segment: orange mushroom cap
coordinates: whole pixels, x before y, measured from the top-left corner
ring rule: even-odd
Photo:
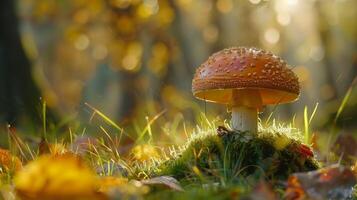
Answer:
[[[269,52],[255,48],[233,47],[218,52],[214,54],[196,70],[192,83],[192,91],[195,97],[200,99],[223,104],[232,104],[233,91],[237,90],[240,91],[248,90],[257,92],[260,96],[262,105],[286,103],[296,100],[300,93],[300,88],[298,79],[294,72],[289,68],[285,61]]]

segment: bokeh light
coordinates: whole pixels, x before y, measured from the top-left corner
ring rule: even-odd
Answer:
[[[264,39],[269,43],[274,44],[278,42],[280,38],[280,34],[278,30],[274,28],[268,28],[264,33]]]
[[[31,60],[35,79],[50,107],[64,116],[83,111],[83,102],[89,102],[103,108],[108,115],[119,121],[135,119],[142,120],[148,115],[154,115],[163,110],[167,110],[166,115],[168,122],[178,113],[194,123],[196,113],[203,112],[209,115],[227,118],[226,109],[215,105],[205,103],[195,100],[191,93],[191,80],[196,68],[214,52],[232,46],[253,46],[271,51],[284,59],[299,76],[302,88],[301,98],[293,104],[281,106],[285,114],[280,117],[284,120],[294,114],[301,116],[304,105],[314,105],[318,100],[321,107],[333,105],[335,108],[356,75],[354,68],[356,61],[355,51],[356,31],[353,20],[357,14],[351,9],[357,5],[353,0],[336,1],[262,0],[235,1],[231,0],[177,0],[173,1],[161,0],[93,0],[89,1],[77,0],[70,1],[38,0],[18,0],[22,41],[27,54]],[[321,109],[322,114],[333,115],[333,109]]]

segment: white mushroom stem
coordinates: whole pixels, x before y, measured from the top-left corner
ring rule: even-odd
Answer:
[[[234,130],[242,131],[257,132],[258,121],[258,109],[262,106],[262,101],[260,93],[258,89],[242,89],[238,90],[233,90],[232,95],[232,112],[231,125]]]
[[[256,108],[252,108],[244,106],[237,106],[232,108],[232,113],[231,124],[233,129],[236,130],[242,131],[257,132],[257,121],[258,109]]]

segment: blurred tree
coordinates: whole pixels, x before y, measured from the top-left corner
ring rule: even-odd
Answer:
[[[18,21],[15,10],[15,1],[11,0],[2,0],[0,3],[0,25],[1,29],[0,34],[0,123],[16,124],[20,121],[21,117],[27,117],[32,121],[40,121],[40,115],[37,108],[40,108],[40,92],[31,76],[31,65],[29,60],[26,56],[21,43],[18,25]]]

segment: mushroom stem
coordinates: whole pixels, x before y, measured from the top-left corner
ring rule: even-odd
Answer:
[[[236,89],[232,91],[232,113],[231,124],[233,129],[236,130],[242,131],[257,132],[257,126],[258,110],[262,105],[262,101],[261,96],[259,90],[253,89]]]
[[[237,107],[232,107],[232,113],[231,124],[233,129],[236,130],[242,131],[257,132],[257,121],[258,109],[256,108],[252,108],[244,106],[235,106]]]

